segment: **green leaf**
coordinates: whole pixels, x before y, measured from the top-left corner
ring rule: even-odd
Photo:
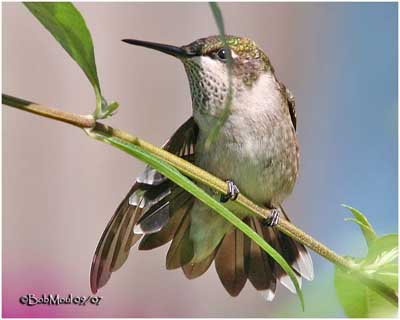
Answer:
[[[205,145],[206,151],[211,145],[215,139],[218,135],[220,130],[226,121],[230,114],[230,110],[232,102],[233,97],[232,80],[232,66],[233,62],[230,48],[226,40],[224,24],[222,14],[220,8],[216,2],[210,2],[209,4],[218,28],[220,36],[224,46],[227,56],[228,79],[229,83],[227,95],[224,108],[222,113],[211,130],[206,140]]]
[[[226,38],[224,25],[223,18],[221,11],[218,4],[215,2],[210,2],[209,4],[215,20],[217,25],[218,30],[222,41],[226,50],[227,58],[227,65],[231,67],[233,61],[232,60],[232,56]]]
[[[353,274],[346,273],[337,268],[335,270],[335,286],[337,295],[342,306],[347,316],[356,318],[377,317],[392,317],[397,314],[397,308],[390,303],[384,298],[354,278]]]
[[[78,64],[86,75],[94,89],[97,101],[95,114],[96,118],[103,118],[111,113],[108,110],[109,106],[105,100],[101,95],[101,90],[96,67],[92,37],[82,16],[72,3],[66,2],[25,2],[24,4],[29,10],[54,37],[68,53]]]
[[[375,232],[370,224],[367,219],[361,212],[354,208],[344,204],[341,205],[345,208],[346,208],[351,211],[354,217],[354,219],[350,218],[344,219],[347,221],[352,221],[358,224],[360,227],[368,246],[369,246],[370,243],[374,241],[377,237]]]
[[[106,118],[113,115],[119,106],[118,102],[112,101],[106,108],[102,117],[102,118]]]
[[[384,266],[391,263],[397,263],[398,253],[398,234],[388,234],[376,239],[376,240],[371,243],[368,249],[368,254],[366,258],[360,263],[362,267],[369,272],[379,272],[379,269]]]
[[[368,308],[366,296],[367,287],[366,287],[358,281],[353,278],[350,274],[344,272],[339,268],[335,266],[335,274],[334,283],[336,291],[339,301],[343,308],[347,316],[352,317],[358,317],[363,318],[368,316]]]
[[[206,192],[195,184],[188,178],[180,173],[178,170],[157,157],[135,145],[127,142],[115,137],[105,135],[97,131],[90,133],[95,135],[95,138],[110,144],[143,161],[158,171],[172,181],[187,191],[221,215],[254,241],[274,259],[290,277],[295,287],[303,309],[304,309],[304,301],[301,289],[294,272],[283,257],[261,237],[239,218],[219,202],[214,199]]]
[[[335,287],[338,298],[346,313],[350,317],[391,317],[397,314],[397,307],[369,287],[357,280],[356,276],[350,272],[345,272],[336,266],[335,275]],[[388,234],[370,241],[367,256],[362,259],[353,259],[358,265],[358,271],[366,275],[372,279],[380,282],[398,292],[398,234]],[[365,221],[357,220],[365,225]]]
[[[25,5],[30,11],[41,23],[57,40],[69,54],[79,65],[82,69],[93,86],[100,92],[100,86],[97,74],[92,39],[90,33],[82,16],[72,3],[64,2],[24,2]]]

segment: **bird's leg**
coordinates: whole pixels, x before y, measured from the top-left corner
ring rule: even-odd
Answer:
[[[280,216],[280,209],[274,208],[273,208],[269,217],[268,217],[262,221],[263,226],[272,227],[276,226],[279,222]]]
[[[222,194],[220,200],[223,203],[227,202],[229,200],[236,200],[240,192],[238,187],[237,187],[233,181],[228,179],[229,180],[226,180],[228,187],[227,194]]]

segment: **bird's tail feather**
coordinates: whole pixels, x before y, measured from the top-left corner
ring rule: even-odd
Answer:
[[[238,229],[235,229],[224,236],[220,243],[210,255],[199,262],[191,263],[186,263],[193,254],[193,247],[190,247],[190,239],[186,238],[187,243],[186,248],[190,248],[190,254],[186,256],[187,259],[179,259],[175,256],[170,254],[169,259],[167,256],[167,266],[176,268],[181,266],[187,278],[192,279],[200,276],[206,272],[214,259],[217,273],[223,285],[231,296],[236,296],[240,293],[248,279],[255,289],[260,291],[266,300],[270,301],[274,298],[277,285],[279,281],[292,292],[296,292],[295,288],[284,270],[262,249],[254,242],[253,242]],[[312,261],[305,247],[279,231],[273,228],[265,226],[261,223],[261,220],[255,217],[248,217],[243,220],[270,244],[274,249],[278,251],[293,268],[300,283],[302,277],[308,280],[312,280],[313,276],[313,268]],[[177,253],[177,245],[172,243],[169,252]],[[178,240],[176,243],[181,243],[184,239],[181,233],[177,232]],[[284,212],[284,218],[288,219]],[[190,227],[185,225],[185,229]],[[171,264],[172,260],[176,264]],[[182,250],[179,252],[186,252]]]
[[[290,279],[282,268],[262,249],[238,229],[234,229],[223,236],[222,240],[208,256],[199,261],[193,262],[195,253],[193,243],[190,237],[191,215],[194,199],[188,192],[176,193],[175,201],[171,203],[177,206],[171,206],[169,222],[158,232],[143,235],[138,250],[150,250],[161,246],[171,241],[166,260],[166,269],[175,269],[181,267],[185,275],[189,279],[197,278],[206,272],[214,260],[217,273],[223,285],[231,296],[237,296],[245,285],[248,279],[255,289],[259,290],[266,300],[270,301],[274,298],[277,285],[279,281],[292,292],[296,292]],[[141,215],[139,206],[134,209],[126,205],[125,200],[118,210],[120,214],[113,217],[107,228],[108,232],[101,238],[106,237],[100,241],[98,251],[99,256],[95,255],[92,267],[92,291],[95,292],[106,283],[112,272],[118,269],[126,260],[130,247],[140,239],[142,235],[135,235],[132,231],[133,227],[138,221]],[[313,267],[311,259],[305,247],[284,234],[273,228],[264,226],[259,218],[253,217],[247,217],[243,220],[276,250],[280,253],[293,268],[300,281],[302,277],[311,281],[313,277]],[[284,219],[288,219],[282,208]],[[112,248],[103,248],[103,246],[112,246]]]
[[[192,259],[193,255],[193,246],[192,242],[189,237],[190,218],[190,214],[185,214],[180,224],[176,231],[168,251],[166,259],[166,269],[175,269],[185,265]]]
[[[239,230],[235,229],[230,233],[225,236],[220,245],[216,250],[215,266],[219,277],[223,285],[230,295],[236,296],[240,293],[248,278],[254,288],[262,292],[265,299],[270,301],[274,298],[276,287],[276,282],[280,282],[291,291],[295,293],[296,291],[290,279],[282,268],[262,249],[255,243],[248,238]],[[253,217],[249,217],[243,220],[267,242],[284,257],[288,264],[292,266],[300,283],[302,277],[308,280],[313,280],[313,268],[312,261],[305,247],[281,232],[271,227],[263,226],[259,218]]]

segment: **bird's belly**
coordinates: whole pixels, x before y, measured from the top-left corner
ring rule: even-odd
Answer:
[[[232,179],[239,188],[240,192],[252,200],[259,205],[274,206],[281,204],[285,197],[290,194],[294,186],[297,174],[298,166],[298,153],[296,140],[294,132],[289,128],[280,127],[278,130],[273,131],[273,134],[258,136],[248,135],[242,132],[242,136],[235,136],[235,139],[227,139],[222,132],[215,142],[207,151],[197,152],[195,161],[197,165],[212,173],[223,180]]]

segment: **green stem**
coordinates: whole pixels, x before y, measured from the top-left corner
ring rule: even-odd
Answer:
[[[64,112],[28,101],[3,94],[2,99],[3,104],[76,126],[85,129],[90,129],[92,132],[115,137],[135,145],[151,153],[166,162],[170,164],[184,174],[203,184],[208,186],[221,193],[225,193],[227,188],[226,182],[221,180],[202,169],[176,156],[141,139],[123,131],[103,124],[95,121],[92,116],[87,116]],[[287,220],[281,219],[276,228],[297,241],[301,243],[341,268],[353,274],[360,281],[385,298],[390,302],[397,307],[398,303],[397,293],[391,288],[381,282],[371,278],[367,275],[358,271],[355,266],[350,260],[340,256],[326,246],[295,226]],[[240,193],[236,201],[242,206],[262,218],[269,216],[270,210],[259,207]]]
[[[41,105],[5,94],[2,94],[2,104],[6,105],[49,118],[63,122],[82,128],[90,128],[95,125],[95,121],[93,117],[89,115],[80,115],[72,113],[62,111],[49,107]]]

